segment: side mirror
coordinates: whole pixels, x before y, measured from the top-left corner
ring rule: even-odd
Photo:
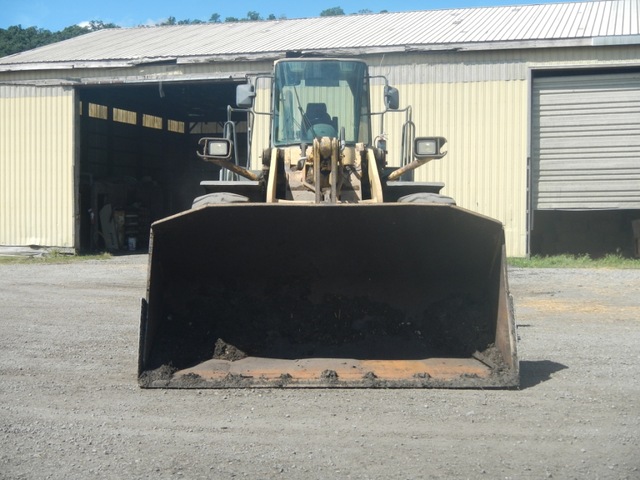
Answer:
[[[247,83],[248,84],[242,84],[237,86],[236,91],[236,104],[238,108],[242,108],[247,109],[253,107],[254,99],[256,95],[255,91],[255,87],[251,84]]]
[[[386,85],[384,88],[384,99],[385,105],[388,109],[393,110],[397,110],[399,107],[399,93],[397,89],[393,87]]]
[[[441,150],[448,141],[442,137],[416,137],[414,143],[414,156],[419,159],[438,159],[444,157],[447,152]]]

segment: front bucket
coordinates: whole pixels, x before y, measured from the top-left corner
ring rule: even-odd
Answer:
[[[519,380],[514,321],[507,281],[502,224],[452,205],[384,204],[309,205],[297,204],[233,204],[209,205],[156,222],[152,227],[147,297],[143,300],[139,360],[139,380],[142,387],[188,388],[255,387],[436,387],[459,388],[516,387]]]

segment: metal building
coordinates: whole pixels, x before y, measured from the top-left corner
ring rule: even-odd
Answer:
[[[77,250],[126,247],[126,238],[136,238],[143,249],[149,222],[188,207],[191,199],[200,193],[199,181],[217,178],[218,170],[195,157],[197,141],[204,134],[218,133],[227,114],[226,105],[235,103],[235,88],[249,72],[269,72],[274,60],[289,55],[353,56],[367,60],[374,75],[385,75],[401,92],[401,105],[411,105],[417,134],[445,136],[449,142],[449,156],[416,172],[416,180],[445,182],[443,193],[455,198],[460,205],[504,222],[509,256],[567,251],[575,253],[633,252],[632,220],[640,219],[640,0],[604,0],[583,2],[373,14],[270,21],[108,29],[0,59],[0,249],[29,246]],[[385,125],[391,151],[398,142],[402,114]],[[259,128],[253,132],[255,145],[267,140]],[[382,99],[380,84],[372,92],[375,102]]]

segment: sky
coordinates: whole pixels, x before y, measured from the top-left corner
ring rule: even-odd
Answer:
[[[364,9],[377,13],[383,10],[394,12],[506,5],[549,3],[553,0],[437,0],[425,1],[395,0],[391,1],[363,0],[350,1],[338,0],[321,0],[314,2],[283,0],[258,1],[240,0],[229,1],[195,0],[17,0],[0,0],[0,29],[20,24],[23,28],[35,27],[53,31],[59,31],[69,26],[82,24],[91,21],[100,21],[126,27],[158,24],[170,17],[174,17],[178,20],[196,20],[208,21],[214,13],[219,14],[222,21],[228,17],[245,18],[250,11],[258,12],[264,19],[272,14],[278,18],[283,17],[290,18],[318,17],[322,10],[340,6],[346,14],[356,13]],[[558,3],[564,0],[554,0]]]

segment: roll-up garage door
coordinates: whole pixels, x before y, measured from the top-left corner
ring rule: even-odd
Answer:
[[[640,72],[587,75],[572,75],[541,77],[534,78],[532,101],[532,201],[534,209],[543,210],[636,209],[640,209]]]

